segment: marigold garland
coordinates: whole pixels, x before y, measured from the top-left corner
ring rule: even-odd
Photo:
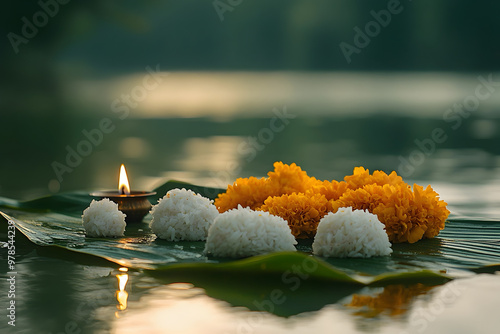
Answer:
[[[295,163],[288,165],[281,162],[274,162],[274,171],[268,172],[268,178],[240,178],[214,201],[220,213],[241,205],[256,210],[268,211],[287,220],[294,236],[298,238],[310,238],[314,237],[318,223],[328,212],[336,212],[339,208],[351,206],[355,209],[366,209],[370,212],[377,215],[380,221],[385,224],[387,233],[391,242],[406,242],[413,243],[421,239],[434,237],[444,228],[445,222],[450,212],[446,207],[447,203],[439,199],[438,195],[429,185],[426,189],[414,183],[413,189],[394,171],[388,175],[382,171],[375,171],[371,176],[368,170],[362,167],[354,168],[353,174],[345,177],[343,181],[321,181],[309,176]]]

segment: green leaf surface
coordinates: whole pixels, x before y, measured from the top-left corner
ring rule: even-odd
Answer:
[[[166,280],[189,281],[219,292],[217,286],[228,279],[244,282],[249,279],[280,282],[286,286],[287,279],[293,283],[293,276],[286,277],[285,273],[290,272],[301,279],[301,274],[293,272],[304,268],[308,283],[317,282],[347,286],[374,285],[379,286],[404,282],[424,282],[440,284],[452,278],[484,271],[490,271],[500,266],[500,221],[485,221],[451,220],[437,238],[423,240],[414,244],[394,244],[392,256],[365,259],[319,258],[311,255],[311,240],[299,241],[298,252],[276,253],[239,260],[206,257],[203,252],[205,242],[169,242],[155,238],[149,227],[150,217],[146,216],[143,223],[128,224],[123,238],[86,238],[81,221],[81,214],[93,198],[83,192],[57,195],[24,202],[0,198],[0,212],[6,221],[12,221],[18,230],[36,245],[42,248],[48,253],[68,259],[87,257],[89,261],[103,259],[118,265],[147,271]],[[188,188],[212,199],[224,190],[194,186],[186,183],[171,181],[155,190],[157,194],[153,202],[164,196],[167,191],[174,188]]]

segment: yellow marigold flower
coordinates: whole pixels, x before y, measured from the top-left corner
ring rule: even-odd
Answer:
[[[442,200],[439,200],[439,195],[428,185],[424,191],[422,186],[414,184],[413,187],[414,198],[411,207],[412,216],[417,217],[421,222],[426,222],[428,227],[423,237],[431,238],[437,235],[445,226],[445,222],[450,212],[446,207],[447,203]]]
[[[338,200],[333,203],[333,211],[336,212],[338,208],[351,206],[355,209],[366,209],[370,212],[376,214],[381,222],[385,224],[387,233],[391,242],[406,242],[413,243],[423,238],[431,238],[437,235],[440,230],[444,228],[444,223],[449,214],[449,210],[446,209],[446,203],[440,199],[430,186],[424,191],[422,187],[414,184],[414,193],[407,185],[392,185],[386,184],[382,186],[375,184],[370,184],[355,190],[350,189],[343,194]]]
[[[399,177],[395,171],[388,175],[385,172],[376,170],[372,175],[369,174],[369,170],[362,167],[355,167],[352,175],[344,177],[344,181],[348,184],[349,189],[357,189],[363,187],[364,185],[371,184],[386,185],[384,184],[395,185],[407,185],[400,176]]]
[[[274,162],[274,171],[268,173],[269,178],[264,178],[258,179],[254,177],[237,179],[233,185],[228,186],[226,193],[220,194],[214,203],[221,213],[233,208],[237,208],[238,204],[255,210],[264,204],[264,201],[269,197],[298,192],[304,192],[308,187],[311,178],[308,177],[306,172],[294,163],[290,165],[283,164],[282,162]]]
[[[238,204],[242,205],[244,207],[249,207],[254,210],[260,207],[268,197],[278,193],[277,189],[273,189],[271,184],[268,179],[264,178],[259,179],[254,177],[248,178],[238,178],[233,185],[229,185],[227,191],[221,194],[216,198],[214,203],[220,213],[222,213],[233,208],[237,208]]]
[[[293,235],[297,238],[310,238],[314,237],[319,222],[331,209],[331,203],[322,194],[307,195],[300,193],[292,193],[274,197],[269,197],[264,203],[260,210],[269,212],[270,214],[279,216],[287,220]]]
[[[391,242],[406,242],[413,243],[423,238],[431,238],[437,235],[444,227],[445,222],[450,212],[446,207],[447,203],[439,199],[438,194],[429,186],[424,190],[422,186],[413,185],[413,189],[394,171],[388,175],[382,171],[375,171],[371,176],[368,170],[362,167],[354,168],[353,174],[345,177],[343,181],[321,181],[307,175],[307,173],[294,163],[290,165],[275,162],[274,171],[268,172],[268,178],[240,178],[215,200],[215,205],[221,213],[240,205],[256,210],[263,210],[286,219],[296,238],[310,238],[314,236],[320,219],[329,212],[335,212],[341,207],[351,207],[355,209],[366,210],[377,215],[380,221],[385,224],[385,228]]]
[[[279,189],[282,194],[290,194],[295,192],[299,193],[304,193],[308,186],[310,181],[310,178],[307,173],[294,163],[290,165],[284,164],[281,162],[274,162],[274,172],[268,172],[269,180],[275,189]]]
[[[339,199],[348,188],[348,184],[343,181],[339,182],[334,180],[332,181],[320,181],[316,179],[312,177],[309,185],[309,189],[306,190],[306,194],[311,194],[309,195],[317,194],[321,194],[325,196],[329,200],[335,200]]]

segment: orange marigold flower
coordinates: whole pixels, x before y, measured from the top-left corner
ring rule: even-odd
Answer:
[[[218,198],[213,202],[221,213],[233,208],[237,208],[238,204],[255,210],[264,204],[264,201],[271,196],[279,196],[296,192],[305,192],[309,185],[312,178],[308,177],[306,172],[294,163],[290,165],[283,164],[282,162],[274,162],[274,171],[268,173],[269,178],[264,178],[258,179],[254,177],[237,179],[233,185],[228,186],[226,193],[219,194]]]
[[[260,207],[268,197],[278,193],[277,189],[273,189],[271,184],[268,179],[251,177],[249,178],[238,178],[233,185],[229,185],[227,191],[221,194],[216,198],[214,203],[220,213],[224,212],[231,209],[237,208],[239,204],[245,207],[249,207],[254,210]]]
[[[434,237],[444,228],[446,220],[450,212],[446,207],[447,203],[439,199],[438,194],[429,186],[424,190],[422,186],[413,185],[413,189],[394,171],[388,175],[382,171],[376,171],[371,175],[368,170],[362,167],[354,168],[353,174],[345,177],[343,181],[321,181],[307,175],[307,173],[294,163],[290,165],[275,162],[273,171],[268,173],[268,178],[240,178],[214,201],[220,213],[235,208],[240,205],[256,210],[263,210],[286,219],[296,238],[310,238],[314,236],[320,219],[329,212],[335,212],[341,207],[351,207],[355,209],[366,210],[377,215],[380,221],[385,224],[385,228],[391,242],[406,242],[413,243],[421,239]]]
[[[362,167],[355,167],[352,175],[344,177],[344,181],[348,184],[348,188],[353,189],[357,189],[363,187],[364,185],[371,184],[386,185],[384,184],[395,185],[407,185],[400,176],[399,177],[395,171],[388,175],[385,172],[376,170],[372,175],[369,174],[369,170]]]
[[[442,200],[439,200],[439,195],[428,185],[424,191],[422,186],[414,184],[413,187],[414,198],[411,207],[412,216],[416,217],[420,222],[425,222],[428,227],[423,237],[430,238],[435,237],[445,226],[445,222],[450,212],[446,207],[447,203]]]
[[[338,208],[351,206],[355,209],[366,209],[370,212],[376,214],[381,222],[385,224],[387,233],[391,242],[406,242],[413,243],[423,238],[431,238],[437,235],[444,227],[444,223],[449,214],[449,210],[446,209],[446,203],[440,199],[430,186],[424,192],[421,186],[415,185],[412,193],[410,186],[400,185],[392,185],[386,184],[382,186],[377,184],[370,184],[355,190],[350,189],[343,194],[338,200],[333,203],[333,211],[336,212]]]
[[[314,237],[319,222],[331,209],[331,204],[322,194],[307,195],[300,193],[292,193],[274,197],[269,197],[264,203],[260,210],[269,212],[273,215],[279,216],[287,220],[293,235],[297,238],[310,238]]]
[[[325,196],[329,200],[337,200],[347,191],[348,187],[347,183],[343,181],[339,182],[334,180],[332,181],[321,181],[314,179],[316,178],[311,178],[309,189],[306,190],[306,194],[312,195],[315,194],[321,194]]]
[[[269,180],[275,189],[279,189],[282,194],[290,194],[295,192],[299,193],[304,193],[308,186],[311,178],[307,174],[307,173],[294,163],[290,165],[284,164],[281,162],[274,162],[274,172],[268,172]]]

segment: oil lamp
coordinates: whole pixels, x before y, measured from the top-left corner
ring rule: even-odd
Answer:
[[[94,192],[89,195],[101,198],[107,198],[118,204],[118,209],[127,215],[125,219],[127,223],[136,222],[141,222],[144,217],[150,210],[152,206],[148,199],[148,197],[156,194],[156,192],[136,191],[131,191],[126,171],[124,166],[122,163],[120,170],[118,191],[106,191]]]

